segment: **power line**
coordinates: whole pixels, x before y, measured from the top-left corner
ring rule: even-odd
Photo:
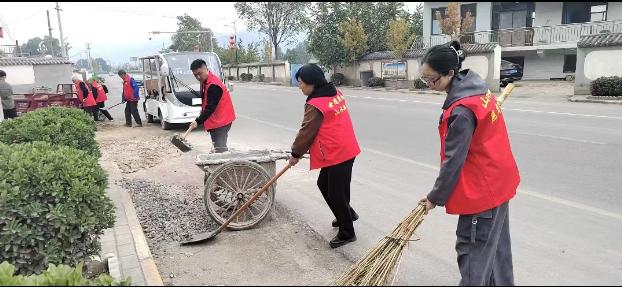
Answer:
[[[0,16],[0,22],[6,29],[7,34],[11,40],[12,41],[14,42],[15,40],[8,26],[1,15]]]

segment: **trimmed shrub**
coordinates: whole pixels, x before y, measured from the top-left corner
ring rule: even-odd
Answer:
[[[265,75],[263,74],[258,74],[260,75],[256,75],[254,79],[255,80],[259,82],[264,82],[265,80]]]
[[[253,77],[254,76],[250,73],[242,73],[240,76],[241,80],[244,81],[252,81]]]
[[[590,88],[592,96],[601,96],[618,97],[622,97],[622,77],[616,76],[610,77],[601,77],[591,82]]]
[[[332,81],[335,86],[341,86],[345,84],[346,83],[346,79],[344,74],[340,73],[336,73],[331,75],[331,83]]]
[[[85,151],[89,154],[98,157],[101,155],[95,139],[95,121],[80,109],[69,108],[49,107],[51,108],[40,109],[27,113],[17,118],[0,123],[0,142],[10,144],[40,141],[68,146],[77,149]]]
[[[377,77],[373,77],[368,80],[368,86],[371,87],[383,87],[385,86],[385,82],[384,79]]]
[[[417,89],[426,89],[428,88],[426,83],[422,80],[418,78],[417,78],[414,83],[414,87]]]
[[[115,217],[112,201],[106,196],[107,175],[98,163],[97,158],[90,156],[85,152],[61,145],[54,145],[44,142],[34,142],[24,144],[0,145],[0,261],[8,261],[16,265],[18,273],[27,275],[43,271],[50,263],[74,265],[89,256],[97,254],[100,250],[98,239],[105,229],[113,227]]]
[[[226,79],[231,81],[236,80],[236,77],[234,76],[227,76],[227,78]]]
[[[131,286],[131,278],[121,281],[116,281],[107,274],[103,274],[94,279],[88,279],[84,277],[82,270],[84,265],[80,262],[75,268],[65,265],[58,265],[50,264],[46,271],[39,275],[33,275],[27,276],[19,275],[15,275],[15,267],[6,261],[0,264],[0,285],[5,286]]]

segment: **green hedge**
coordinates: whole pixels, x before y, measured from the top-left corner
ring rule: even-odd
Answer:
[[[116,281],[110,276],[105,274],[101,275],[94,279],[86,279],[83,274],[82,270],[83,264],[79,263],[75,268],[65,265],[61,265],[57,266],[52,263],[42,274],[29,276],[15,275],[15,267],[5,261],[0,266],[0,286],[131,286],[131,279],[127,279],[122,281]]]
[[[242,81],[252,81],[253,77],[253,74],[249,73],[244,73],[240,74],[240,77]]]
[[[383,87],[385,86],[385,82],[384,79],[377,77],[373,77],[368,80],[368,86],[371,87]]]
[[[591,82],[590,89],[591,87],[591,94],[594,96],[622,97],[622,77],[616,76],[610,77],[601,77]]]
[[[95,133],[96,127],[92,117],[87,116],[82,110],[74,108],[69,108],[49,107],[51,108],[40,109],[27,113],[17,118],[0,123],[0,142],[9,144],[41,141],[68,146],[84,151],[98,158],[101,154],[95,140]]]
[[[115,217],[112,203],[104,191],[107,186],[107,175],[98,163],[97,158],[88,155],[84,152],[69,147],[40,142],[8,145],[0,144],[0,261],[6,260],[15,264],[19,273],[25,275],[42,272],[49,263],[74,265],[79,261],[98,253],[100,249],[98,238],[105,229],[113,227]]]
[[[346,83],[346,79],[344,74],[340,73],[336,73],[331,75],[331,82],[336,86],[341,86],[345,84]]]

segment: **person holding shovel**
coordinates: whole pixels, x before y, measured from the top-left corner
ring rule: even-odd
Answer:
[[[456,247],[458,264],[461,275],[460,285],[514,285],[512,258],[509,225],[509,201],[515,196],[520,180],[519,172],[512,152],[503,115],[495,97],[490,94],[484,80],[477,74],[469,69],[461,70],[461,64],[466,55],[456,40],[447,44],[435,46],[429,49],[423,57],[422,78],[431,90],[447,92],[439,125],[441,145],[441,168],[432,191],[419,202],[425,205],[426,213],[437,206],[445,206],[446,213],[459,215],[456,233],[457,237]]]
[[[190,125],[190,129],[195,129],[202,123],[206,131],[210,133],[216,154],[228,151],[227,145],[228,133],[236,117],[230,94],[222,80],[208,69],[205,61],[201,59],[197,59],[192,62],[190,67],[195,77],[200,83],[200,92],[202,96],[202,113]]]
[[[132,77],[123,70],[119,70],[118,75],[123,81],[122,102],[126,103],[125,112],[126,127],[132,127],[132,116],[136,123],[136,127],[142,127],[142,123],[138,109],[138,103],[140,99],[139,92],[139,88],[136,82],[133,77]]]
[[[352,222],[358,219],[358,215],[350,205],[350,187],[353,163],[361,151],[356,138],[345,100],[341,92],[325,79],[324,72],[315,64],[305,64],[295,75],[299,83],[299,87],[303,94],[307,96],[303,122],[292,146],[292,152],[289,161],[290,165],[295,166],[301,157],[309,151],[310,155],[310,170],[321,168],[317,184],[324,198],[336,219],[332,222],[332,226],[339,228],[337,235],[330,242],[330,247],[335,248],[357,240]]]

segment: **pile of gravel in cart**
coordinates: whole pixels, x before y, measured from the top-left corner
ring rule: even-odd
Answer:
[[[216,229],[218,225],[209,216],[205,208],[202,197],[202,187],[190,185],[178,186],[163,185],[155,182],[138,179],[123,179],[116,183],[129,191],[139,219],[143,228],[145,235],[153,249],[158,249],[160,243],[178,242],[190,239],[195,234]]]

